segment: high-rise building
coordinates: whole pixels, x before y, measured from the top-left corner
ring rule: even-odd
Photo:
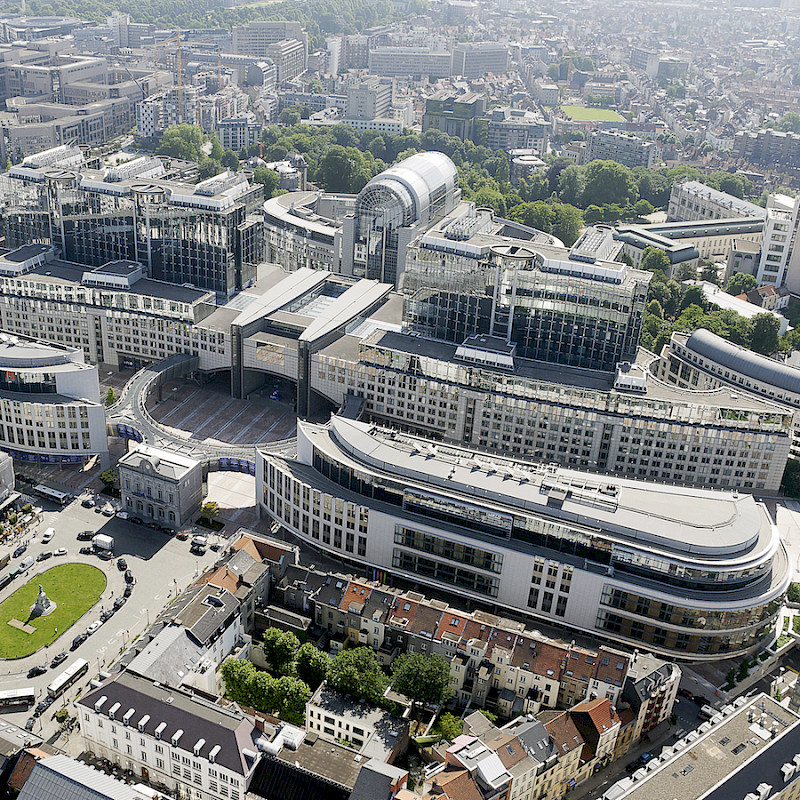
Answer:
[[[488,254],[476,260],[470,258],[466,241],[464,259],[454,259],[447,254],[460,251],[457,226],[444,237],[423,237],[420,247],[432,251],[434,258],[408,260],[403,289],[407,297],[407,326],[410,331],[460,345],[470,336],[489,335],[507,343],[518,357],[612,372],[620,362],[635,360],[651,274],[608,259],[619,247],[608,230],[589,229],[570,250],[544,243],[529,247],[522,241],[492,243]],[[466,258],[473,267],[467,272],[463,268]]]
[[[255,213],[260,207],[263,194],[260,185],[251,185],[243,174],[224,173],[194,185],[163,180],[164,168],[159,160],[143,158],[101,171],[77,168],[52,174],[30,162],[13,167],[9,174],[4,221],[7,246],[14,247],[34,241],[57,245],[66,259],[97,268],[111,261],[133,261],[142,264],[150,277],[176,284],[186,284],[228,295],[255,280],[256,266],[263,258],[262,226]]]
[[[487,128],[487,146],[493,150],[501,149],[506,151],[515,150],[533,150],[543,154],[547,148],[549,124],[538,114],[530,110],[516,109],[509,107],[497,107],[490,110]]]
[[[307,53],[308,47],[308,37],[300,22],[296,21],[253,21],[243,25],[234,26],[232,32],[232,46],[235,53],[262,57],[269,56],[269,46],[285,40],[295,39],[303,43]]]
[[[433,49],[429,47],[408,47],[381,46],[369,49],[369,70],[372,74],[390,77],[395,76],[427,76],[431,78],[445,78],[450,76],[452,56],[450,52]]]
[[[422,124],[423,132],[432,129],[439,130],[449,135],[465,140],[475,141],[478,137],[481,127],[486,124],[482,120],[486,107],[486,99],[484,95],[477,93],[469,93],[458,95],[443,90],[427,98]]]
[[[267,45],[266,56],[271,59],[275,66],[277,84],[283,84],[288,83],[306,70],[308,56],[306,43],[298,39],[287,39]]]
[[[470,78],[478,78],[486,74],[503,74],[508,70],[509,52],[508,45],[496,42],[470,42],[457,44],[453,47],[452,62],[452,75]]]
[[[360,83],[347,89],[347,102],[345,117],[355,120],[371,120],[390,116],[393,97],[393,81],[389,79],[381,79],[374,76]]]

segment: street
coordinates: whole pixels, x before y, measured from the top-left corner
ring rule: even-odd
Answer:
[[[4,688],[35,687],[38,701],[46,694],[46,686],[77,658],[85,658],[90,664],[89,672],[37,720],[33,730],[47,740],[59,727],[52,719],[53,713],[72,699],[142,633],[176,595],[218,558],[210,548],[203,557],[189,553],[189,542],[114,517],[108,518],[80,505],[77,499],[64,509],[45,510],[24,555],[36,557],[42,551],[67,547],[67,557],[55,557],[35,564],[24,577],[15,579],[0,592],[1,602],[27,581],[54,565],[70,562],[90,563],[106,572],[108,583],[99,602],[49,646],[30,656],[16,660],[0,661],[0,675]],[[75,636],[85,631],[124,591],[125,581],[115,562],[117,557],[124,557],[136,580],[131,597],[110,619],[72,653],[70,647]],[[77,533],[86,530],[109,535],[115,539],[115,559],[105,562],[94,555],[79,555],[79,548],[88,543],[76,541]],[[70,655],[63,664],[38,677],[27,679],[27,672],[32,666],[45,664],[63,650]],[[22,726],[33,713],[32,709],[3,713],[2,718]],[[41,544],[41,534],[50,526],[57,532],[48,545]],[[13,559],[5,570],[11,570],[21,559]]]

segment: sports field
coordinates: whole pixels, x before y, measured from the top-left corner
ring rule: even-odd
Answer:
[[[0,605],[0,659],[22,658],[49,644],[60,635],[64,633],[85,613],[96,603],[105,589],[107,581],[105,574],[99,568],[85,564],[71,563],[59,565],[33,577]],[[34,604],[40,582],[49,598],[57,604],[57,609],[47,616],[30,619],[30,607]],[[30,625],[36,629],[34,633],[27,633],[8,624],[11,618]]]
[[[611,121],[616,122],[623,121],[623,118],[616,112],[610,109],[596,108],[586,106],[572,105],[562,105],[560,108],[569,118],[581,121]]]

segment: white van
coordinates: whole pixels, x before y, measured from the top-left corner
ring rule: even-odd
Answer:
[[[49,543],[53,539],[55,532],[54,528],[51,527],[46,529],[43,535],[42,539],[42,543],[45,544]]]

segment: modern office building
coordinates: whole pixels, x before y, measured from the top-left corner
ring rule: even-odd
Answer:
[[[266,49],[266,56],[275,65],[276,81],[278,85],[286,85],[306,71],[308,59],[307,44],[305,40],[294,38],[279,41],[268,45]]]
[[[272,21],[256,20],[243,25],[233,26],[232,35],[232,46],[234,53],[248,55],[260,58],[269,57],[269,46],[287,40],[299,40],[304,46],[307,53],[308,41],[307,34],[299,21]]]
[[[423,131],[434,129],[463,140],[475,141],[478,137],[481,127],[486,124],[482,119],[486,109],[486,97],[478,93],[468,93],[459,95],[443,90],[426,99],[425,110],[422,122]]]
[[[81,463],[98,456],[103,466],[108,464],[108,455],[104,408],[101,402],[97,367],[84,362],[82,349],[75,347],[66,347],[2,333],[0,337],[0,368],[3,379],[0,385],[0,448],[17,460],[50,463]],[[0,270],[5,258],[0,256]],[[39,249],[37,245],[30,245],[31,250]]]
[[[586,163],[596,160],[613,160],[631,168],[639,166],[652,169],[656,156],[656,146],[655,142],[645,140],[637,136],[616,130],[593,130],[589,135],[587,144]]]
[[[199,114],[199,89],[194,86],[173,87],[145,98],[136,104],[136,134],[139,138],[146,139],[155,137],[161,134],[170,126],[180,124],[196,125],[200,121]]]
[[[454,208],[460,198],[457,168],[446,155],[435,151],[415,155],[389,168],[370,180],[356,199],[353,215],[345,217],[343,226],[342,271],[346,274],[396,284],[400,282],[405,266],[407,245],[416,237]]]
[[[396,76],[409,76],[420,77],[424,75],[433,79],[450,77],[452,53],[445,51],[440,51],[426,47],[409,47],[379,46],[369,50],[368,68],[371,74],[389,77]]]
[[[685,221],[726,219],[752,217],[763,220],[767,217],[767,210],[748,201],[737,198],[732,195],[719,191],[697,181],[686,181],[672,185],[668,209],[668,221]]]
[[[452,59],[452,75],[470,78],[479,78],[487,74],[501,75],[507,72],[509,60],[509,48],[507,44],[496,42],[465,42],[456,44],[453,48]]]
[[[451,446],[337,416],[327,425],[299,422],[296,459],[261,452],[257,464],[257,499],[262,511],[299,538],[331,554],[452,592],[499,609],[510,609],[673,656],[703,659],[744,652],[758,645],[773,629],[791,574],[785,550],[767,512],[751,495],[657,485],[534,465]]]
[[[348,119],[359,120],[371,120],[389,116],[393,100],[393,81],[389,79],[383,79],[372,77],[355,85],[348,87],[347,92],[347,100],[345,115]]]
[[[590,229],[568,250],[562,247],[518,241],[508,244],[496,240],[485,260],[476,261],[469,275],[461,271],[461,260],[451,256],[461,249],[457,224],[443,236],[423,236],[420,246],[431,251],[430,258],[409,261],[403,290],[408,297],[407,327],[411,331],[461,345],[468,336],[486,334],[502,340],[522,358],[600,370],[614,370],[619,362],[634,361],[641,333],[642,319],[651,275],[610,259],[619,248],[608,230]]]
[[[54,244],[66,259],[95,268],[119,260],[141,263],[150,277],[181,286],[186,284],[228,296],[255,280],[255,267],[263,258],[262,226],[255,212],[260,207],[263,194],[260,185],[251,185],[243,173],[223,173],[194,185],[162,180],[152,160],[141,158],[116,167],[53,169],[57,165],[39,166],[40,161],[32,158],[13,168],[4,179],[5,206],[3,216],[7,247],[16,247],[33,241]]]
[[[540,115],[529,110],[517,109],[509,107],[495,107],[490,110],[487,125],[487,136],[486,143],[489,148],[495,150],[500,149],[507,152],[515,149],[534,150],[541,154],[547,150],[549,124]]]
[[[203,495],[202,463],[184,455],[142,444],[134,445],[117,463],[122,503],[128,513],[176,528],[185,525],[200,511]]]

